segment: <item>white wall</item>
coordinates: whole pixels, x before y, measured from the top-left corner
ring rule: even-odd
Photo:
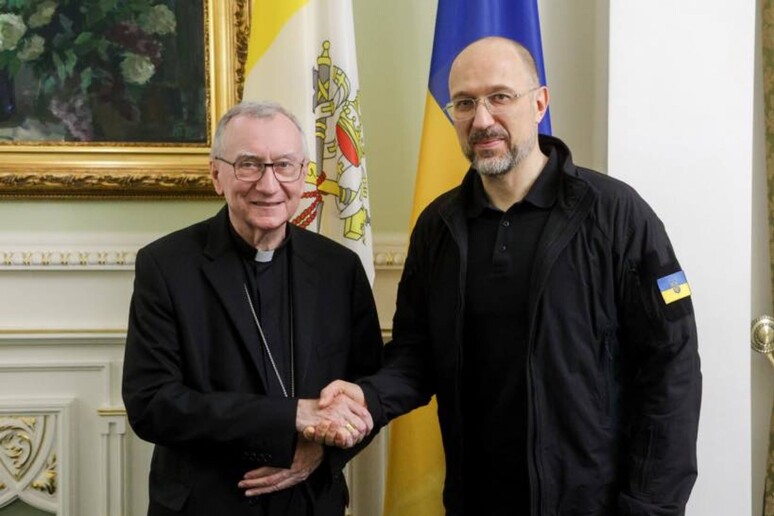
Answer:
[[[635,186],[664,220],[693,289],[704,375],[704,392],[699,438],[699,478],[689,504],[688,515],[751,515],[750,484],[750,360],[749,341],[751,257],[750,213],[752,170],[755,3],[718,0],[660,0],[653,2],[612,2],[610,9],[609,172]]]

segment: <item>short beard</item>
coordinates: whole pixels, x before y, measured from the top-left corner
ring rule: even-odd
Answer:
[[[510,148],[503,156],[497,157],[487,157],[481,158],[476,155],[473,150],[473,144],[481,140],[501,135],[498,131],[488,129],[472,134],[469,139],[469,143],[464,150],[466,156],[476,171],[483,176],[495,177],[504,175],[524,162],[535,146],[538,134],[534,133],[526,140],[520,144],[513,144]]]

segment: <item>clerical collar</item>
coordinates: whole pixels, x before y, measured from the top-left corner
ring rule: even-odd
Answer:
[[[274,249],[264,251],[256,248],[256,253],[254,257],[254,261],[261,263],[266,263],[271,262],[274,255]]]
[[[288,243],[290,235],[286,225],[286,235],[284,239],[277,248],[266,251],[259,250],[247,242],[240,236],[229,222],[228,225],[232,240],[239,255],[244,259],[248,261],[254,261],[260,263],[268,263],[272,261],[276,253],[284,250]]]

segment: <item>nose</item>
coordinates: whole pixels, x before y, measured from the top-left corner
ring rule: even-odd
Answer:
[[[254,182],[254,188],[260,191],[271,192],[276,191],[279,187],[279,182],[276,178],[273,167],[273,164],[267,164],[263,174],[258,181]]]
[[[478,129],[483,129],[489,127],[494,124],[494,120],[490,112],[485,99],[483,99],[476,103],[474,118],[472,120],[472,127]]]

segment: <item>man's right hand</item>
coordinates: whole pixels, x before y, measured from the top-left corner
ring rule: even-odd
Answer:
[[[342,424],[341,419],[324,419],[316,424],[307,426],[303,430],[304,437],[319,443],[323,443],[330,446],[335,445],[342,448],[349,448],[362,441],[373,429],[373,421],[366,407],[364,392],[358,385],[341,380],[336,380],[322,390],[319,401],[319,409],[324,410],[334,410],[339,413],[336,407],[346,407],[361,416],[364,411],[367,416],[364,420],[367,428],[356,426],[351,422]]]
[[[304,435],[308,440],[331,446],[335,445],[341,448],[351,448],[363,440],[373,430],[373,420],[364,403],[345,395],[336,396],[326,392],[331,386],[322,391],[327,397],[319,400],[303,399],[298,400],[296,420],[296,429]]]

